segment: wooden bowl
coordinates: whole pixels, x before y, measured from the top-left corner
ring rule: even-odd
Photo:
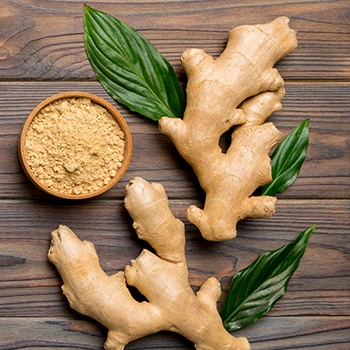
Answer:
[[[56,197],[75,200],[80,199],[84,199],[94,197],[105,192],[111,188],[121,179],[128,167],[131,159],[132,151],[132,140],[128,125],[127,124],[121,114],[109,103],[103,99],[95,95],[86,92],[74,91],[65,92],[54,95],[41,102],[29,115],[24,124],[20,134],[18,152],[20,162],[24,171],[31,181],[39,188],[45,192]],[[124,133],[125,146],[124,155],[123,153],[124,158],[121,162],[121,164],[115,175],[110,179],[108,183],[101,185],[100,187],[89,192],[84,192],[77,194],[70,194],[63,191],[59,191],[48,186],[41,181],[33,171],[28,162],[26,151],[26,141],[28,130],[34,119],[42,109],[54,102],[64,99],[68,99],[71,98],[86,98],[90,99],[92,103],[100,106],[107,110],[115,119]]]

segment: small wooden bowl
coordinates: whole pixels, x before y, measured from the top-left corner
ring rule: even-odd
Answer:
[[[132,151],[132,140],[129,128],[126,122],[120,113],[111,104],[100,97],[86,92],[74,91],[65,92],[54,95],[41,102],[29,115],[24,124],[20,134],[18,152],[20,162],[24,171],[30,180],[40,189],[49,194],[60,198],[76,200],[89,198],[97,196],[112,188],[121,178],[124,174],[128,167],[131,159]],[[29,166],[26,155],[26,140],[28,129],[33,120],[41,110],[50,104],[61,99],[66,99],[69,98],[89,98],[92,102],[105,108],[116,120],[125,135],[125,145],[124,158],[121,165],[116,174],[107,184],[93,191],[79,194],[76,195],[59,192],[47,186],[39,179],[37,177]]]

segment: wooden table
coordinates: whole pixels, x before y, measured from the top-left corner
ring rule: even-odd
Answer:
[[[321,1],[255,1],[179,1],[91,1],[90,5],[117,17],[139,30],[159,49],[172,64],[184,84],[185,76],[179,62],[182,51],[191,47],[202,48],[216,58],[224,48],[228,30],[240,25],[264,23],[282,15],[290,17],[292,27],[298,31],[299,47],[276,66],[286,82],[286,94],[281,111],[270,118],[285,135],[306,118],[310,118],[310,144],[307,159],[296,182],[278,197],[277,213],[269,219],[245,219],[238,226],[238,239],[214,244],[203,240],[195,227],[186,220],[186,210],[189,205],[203,203],[203,194],[191,169],[179,155],[169,139],[158,131],[157,124],[131,112],[111,99],[97,81],[86,57],[83,39],[83,1],[2,0],[0,4],[0,311],[0,349],[38,348],[57,349],[102,349],[107,331],[96,322],[71,310],[66,299],[62,294],[60,276],[47,257],[51,232],[60,224],[68,225],[83,239],[92,241],[96,246],[103,269],[109,274],[121,270],[140,253],[145,244],[137,239],[131,220],[123,205],[125,185],[136,176],[164,184],[174,214],[186,223],[186,249],[191,283],[195,290],[211,275],[221,280],[223,292],[218,305],[220,310],[231,277],[265,251],[276,249],[295,238],[300,232],[314,224],[318,224],[299,268],[291,280],[287,294],[279,300],[267,315],[254,324],[235,333],[247,336],[253,349],[350,349],[349,223],[350,219],[349,163],[350,57],[350,2],[345,0]],[[27,178],[20,167],[17,156],[17,141],[23,122],[33,108],[44,99],[60,91],[79,90],[95,93],[113,103],[126,118],[133,136],[134,153],[130,166],[123,178],[114,188],[97,198],[76,202],[56,199],[41,192]],[[131,343],[126,349],[193,349],[192,344],[177,334],[162,332]]]

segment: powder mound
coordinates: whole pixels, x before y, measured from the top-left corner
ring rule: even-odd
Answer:
[[[28,164],[35,176],[45,185],[51,189],[63,194],[76,195],[85,194],[95,191],[108,184],[117,173],[124,159],[125,143],[125,135],[115,118],[103,107],[94,103],[88,98],[67,98],[56,101],[43,108],[33,120],[28,129],[25,147],[25,152]]]

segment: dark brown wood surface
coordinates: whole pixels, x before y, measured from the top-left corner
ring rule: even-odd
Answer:
[[[186,210],[190,204],[203,204],[203,193],[191,169],[179,155],[169,139],[158,131],[157,124],[131,112],[111,99],[97,81],[86,57],[83,39],[83,1],[1,0],[0,8],[0,349],[102,349],[107,331],[96,322],[71,310],[61,291],[61,278],[47,258],[50,234],[60,223],[68,225],[83,239],[92,241],[96,246],[103,269],[109,274],[122,270],[146,245],[137,239],[131,220],[123,205],[125,185],[136,176],[163,184],[169,197],[171,210],[186,224],[186,250],[191,282],[195,291],[211,275],[221,280],[223,292],[218,304],[220,310],[232,276],[250,263],[264,251],[276,249],[295,238],[298,233],[316,223],[317,227],[299,267],[291,280],[288,291],[261,320],[233,334],[247,336],[254,350],[303,349],[350,350],[350,270],[349,266],[350,202],[350,60],[350,2],[345,0],[321,1],[268,1],[264,0],[170,1],[89,1],[90,5],[117,17],[141,31],[171,62],[183,85],[186,78],[179,62],[182,51],[191,47],[202,48],[215,57],[224,49],[228,31],[238,25],[264,23],[282,15],[291,18],[290,26],[298,31],[299,47],[276,65],[286,82],[286,92],[282,110],[270,118],[285,135],[306,118],[310,118],[310,145],[306,161],[296,182],[278,197],[276,215],[264,220],[245,219],[238,224],[238,238],[232,241],[213,243],[204,241],[195,227],[186,220]],[[115,187],[97,198],[76,202],[55,199],[38,190],[27,178],[20,166],[17,155],[17,144],[20,131],[26,117],[39,102],[55,93],[76,90],[95,93],[114,104],[126,118],[132,132],[134,151],[130,166],[123,178]],[[175,333],[162,332],[131,343],[125,349],[193,349],[193,344]]]

